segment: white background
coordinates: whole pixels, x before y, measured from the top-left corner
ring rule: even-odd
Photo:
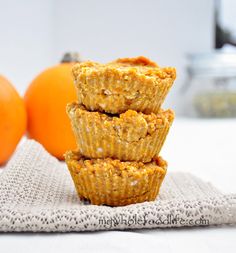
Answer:
[[[178,1],[172,0],[74,0],[19,0],[0,0],[0,73],[10,79],[22,95],[33,78],[44,69],[57,63],[65,51],[78,51],[84,59],[106,62],[119,57],[123,57],[143,55],[151,58],[163,66],[169,65],[177,67],[178,73],[178,78],[166,101],[166,105],[178,109],[178,90],[184,80],[184,67],[186,63],[186,53],[206,52],[212,49],[214,43],[213,10],[213,0],[182,0]]]

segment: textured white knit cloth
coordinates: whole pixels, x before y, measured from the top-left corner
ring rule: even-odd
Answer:
[[[236,224],[236,194],[226,195],[222,194],[210,184],[204,182],[190,174],[182,173],[168,173],[168,174],[162,186],[160,194],[156,201],[137,204],[121,207],[98,206],[80,201],[76,194],[72,180],[65,164],[57,160],[45,151],[43,147],[34,141],[27,141],[19,147],[5,169],[0,175],[0,231],[33,231],[44,232],[56,231],[61,232],[95,230],[123,229],[167,227],[194,226],[220,224]]]

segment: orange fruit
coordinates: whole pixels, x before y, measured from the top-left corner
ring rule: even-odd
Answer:
[[[75,149],[76,147],[75,138],[72,132],[70,121],[66,113],[66,104],[76,100],[76,92],[72,78],[71,69],[73,64],[78,61],[77,55],[73,56],[74,55],[66,54],[62,63],[45,70],[34,79],[28,88],[25,95],[25,101],[28,118],[27,132],[29,137],[34,139],[43,145],[48,152],[59,159],[63,159],[63,154],[68,150]]]
[[[0,166],[7,162],[10,157],[14,151],[18,143],[22,137],[26,129],[26,113],[23,99],[20,96],[15,89],[7,79],[0,75]]]

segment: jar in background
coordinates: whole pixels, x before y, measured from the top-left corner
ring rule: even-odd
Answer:
[[[191,55],[189,57],[189,63],[187,67],[187,72],[188,76],[186,81],[181,90],[183,98],[182,109],[184,115],[192,117],[215,117],[219,118],[228,117],[236,117],[236,54],[217,52],[218,51],[212,53]]]

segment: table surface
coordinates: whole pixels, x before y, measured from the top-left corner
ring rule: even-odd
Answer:
[[[227,252],[236,252],[236,226],[214,226],[216,227],[195,228],[161,229],[126,231],[114,231],[88,232],[59,234],[32,234],[28,233],[8,234],[0,234],[0,253],[10,252],[24,253],[31,252],[58,252],[77,252],[82,249],[85,252],[143,252],[147,250],[150,252],[187,252],[212,252],[217,253],[227,250]],[[176,119],[171,129],[164,147],[163,148],[161,154],[169,163],[168,171],[183,171],[192,173],[213,184],[224,193],[236,193],[236,186],[235,182],[236,176],[236,120],[208,120]]]

